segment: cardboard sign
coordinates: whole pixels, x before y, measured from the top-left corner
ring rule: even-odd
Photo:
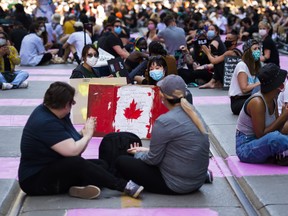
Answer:
[[[125,66],[124,61],[121,57],[116,57],[118,58],[112,59],[107,61],[108,63],[109,68],[111,73],[112,74],[116,77],[127,77],[129,72],[128,71]]]
[[[100,84],[105,85],[109,84],[114,85],[124,85],[128,84],[126,78],[120,78],[90,78],[70,79],[68,83],[76,89],[76,93],[74,99],[76,103],[72,108],[71,115],[71,119],[74,124],[84,124],[87,118],[87,111],[88,97],[88,93],[89,85],[92,84]]]
[[[115,57],[101,48],[98,48],[99,56],[97,63],[95,67],[97,67],[108,66],[108,62],[107,61],[115,58]]]
[[[224,70],[223,85],[223,89],[228,90],[231,83],[232,76],[235,68],[237,64],[241,61],[241,58],[237,56],[227,56],[225,57],[224,66]]]
[[[150,138],[151,134],[152,126],[156,119],[162,114],[168,111],[161,101],[159,94],[159,87],[155,86],[127,85],[123,86],[101,85],[95,85],[93,84],[89,86],[88,105],[88,117],[92,116],[97,117],[97,125],[95,131],[94,136],[103,136],[111,132],[128,131],[136,134],[141,138]]]

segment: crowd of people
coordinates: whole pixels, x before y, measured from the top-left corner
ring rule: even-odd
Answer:
[[[107,64],[97,64],[104,52],[112,58],[119,58],[124,61],[128,83],[159,86],[162,103],[170,110],[158,118],[153,126],[150,148],[139,147],[136,142],[126,151],[135,157],[121,156],[115,160],[118,176],[108,172],[105,161],[97,160],[84,160],[80,154],[86,149],[95,129],[96,119],[92,117],[88,118],[82,131],[77,132],[68,117],[74,102],[75,89],[67,84],[60,82],[53,83],[46,92],[43,103],[34,110],[24,128],[21,143],[21,161],[19,169],[19,182],[22,189],[29,195],[58,194],[68,192],[72,196],[91,199],[99,196],[102,187],[118,190],[137,198],[144,188],[150,192],[166,194],[186,194],[197,190],[206,182],[212,182],[213,178],[212,172],[208,170],[209,156],[209,146],[208,135],[204,126],[194,109],[192,96],[186,85],[207,89],[222,88],[224,80],[225,58],[231,56],[238,57],[239,63],[235,66],[228,92],[232,114],[238,115],[236,138],[236,152],[241,162],[252,163],[265,163],[272,157],[280,164],[285,164],[288,157],[288,142],[286,135],[288,131],[286,127],[288,95],[284,89],[287,72],[281,69],[277,40],[285,35],[288,24],[288,9],[284,1],[281,5],[271,2],[262,5],[256,1],[248,1],[238,6],[229,2],[215,1],[193,2],[176,1],[173,5],[167,1],[118,4],[96,0],[79,3],[42,0],[38,0],[36,6],[18,4],[6,10],[0,10],[0,16],[5,23],[0,30],[0,80],[3,90],[28,87],[28,72],[15,70],[15,65],[35,66],[53,63],[73,63],[78,65],[71,73],[71,79],[77,78],[112,77]],[[39,155],[43,158],[38,162]]]

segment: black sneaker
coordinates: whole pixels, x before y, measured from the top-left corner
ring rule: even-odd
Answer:
[[[213,181],[213,175],[212,171],[208,170],[207,169],[206,180],[205,178],[205,183],[212,183]]]
[[[74,186],[70,187],[69,191],[69,195],[73,197],[76,197],[84,199],[92,199],[96,198],[100,195],[101,191],[99,188],[93,185],[90,185],[86,186]]]
[[[137,185],[137,184],[130,180],[127,184],[124,190],[124,193],[134,198],[137,198],[142,191],[143,191],[144,187],[142,186]]]
[[[288,155],[285,154],[287,154],[286,150],[285,152],[280,153],[277,155],[276,156],[276,163],[279,165],[284,166],[288,166]]]

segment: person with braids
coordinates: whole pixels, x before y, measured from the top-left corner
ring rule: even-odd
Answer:
[[[191,104],[186,99],[186,85],[183,79],[179,75],[170,74],[156,84],[160,89],[160,96],[163,103],[168,109],[168,112],[158,117],[153,125],[150,143],[150,148],[140,147],[138,143],[131,143],[131,147],[127,151],[135,156],[123,155],[118,157],[116,161],[116,168],[121,177],[125,179],[130,179],[136,183],[143,185],[146,191],[153,193],[164,194],[185,194],[193,192],[197,190],[206,182],[212,182],[212,172],[208,170],[209,160],[209,143],[208,134],[202,122]]]
[[[130,54],[125,61],[125,65],[127,70],[130,72],[135,68],[144,60],[148,58],[147,47],[147,42],[145,38],[143,37],[137,37],[134,43],[134,48],[132,52]]]
[[[243,53],[242,60],[236,66],[234,70],[229,88],[229,93],[231,103],[230,104],[231,110],[235,116],[239,114],[246,100],[250,97],[252,93],[254,93],[259,89],[260,83],[257,77],[259,71],[261,67],[260,60],[261,53],[260,49],[259,42],[253,39],[249,39],[243,46]]]

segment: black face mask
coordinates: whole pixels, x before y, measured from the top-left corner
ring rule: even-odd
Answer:
[[[233,45],[232,42],[234,41],[229,41],[225,40],[224,45],[227,47],[225,48],[229,48]]]

